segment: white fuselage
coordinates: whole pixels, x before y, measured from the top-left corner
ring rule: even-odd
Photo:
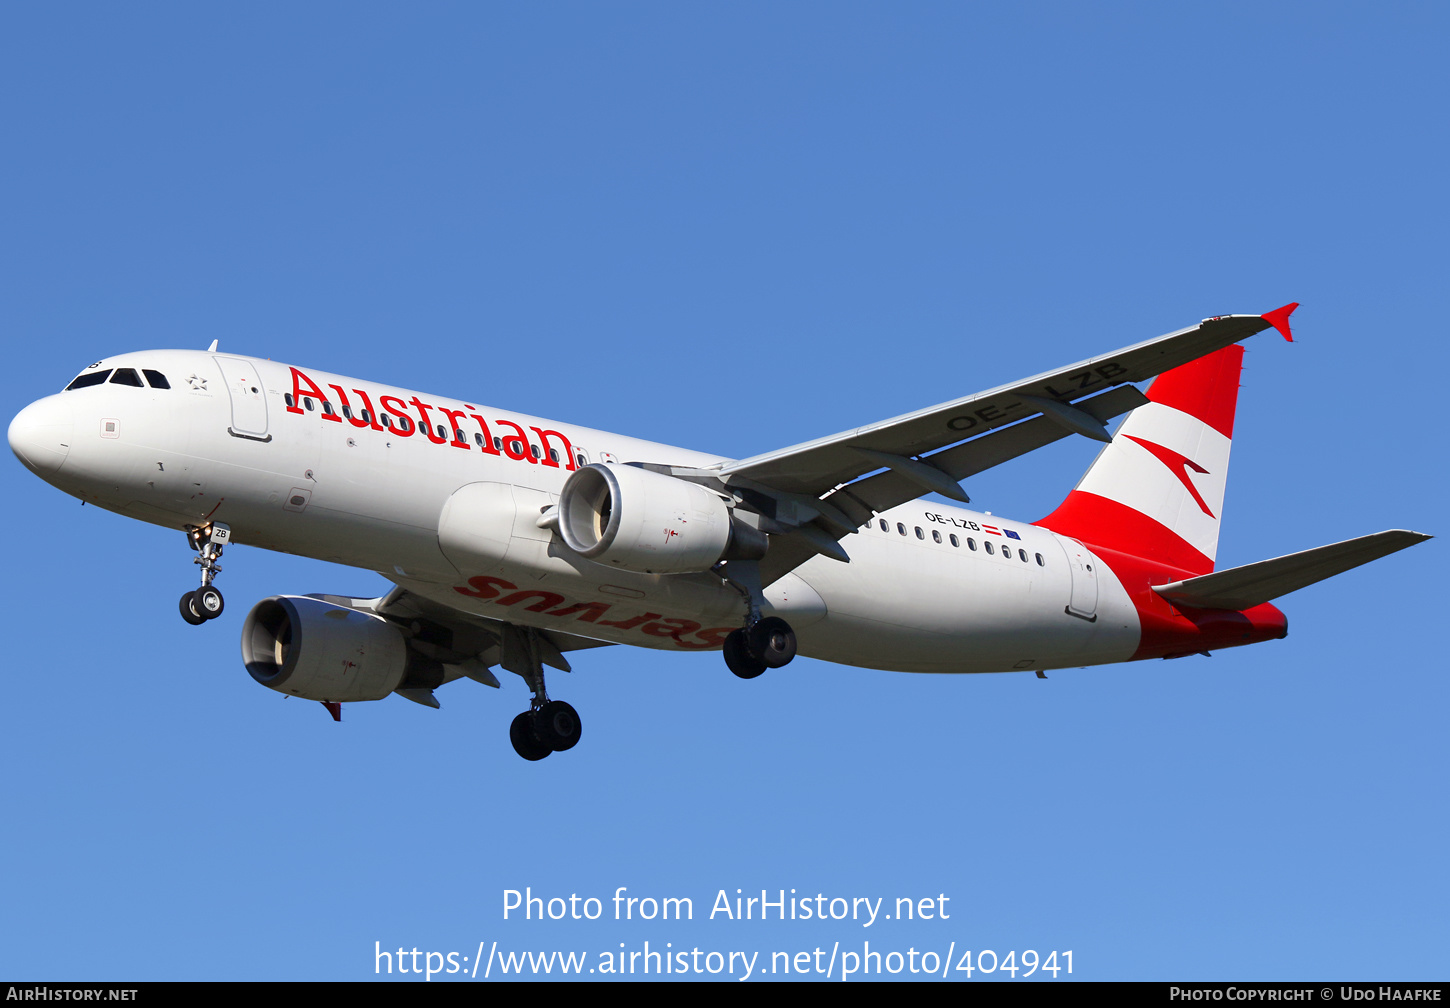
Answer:
[[[103,383],[50,396],[27,408],[10,431],[17,452],[46,480],[85,501],[173,529],[210,520],[228,523],[235,542],[371,569],[422,597],[487,617],[619,643],[687,651],[717,649],[745,614],[741,595],[712,573],[659,575],[631,573],[581,558],[538,521],[577,466],[595,462],[637,462],[704,468],[727,460],[688,450],[273,362],[218,353],[171,350],[125,354],[97,363],[96,369],[150,369],[165,375],[169,389]],[[1082,545],[1041,528],[925,500],[886,511],[842,542],[851,563],[816,557],[767,588],[768,609],[786,617],[797,632],[801,654],[855,666],[917,672],[995,672],[1118,662],[1131,658],[1140,643],[1139,617],[1117,577]],[[426,416],[433,438],[417,426]]]

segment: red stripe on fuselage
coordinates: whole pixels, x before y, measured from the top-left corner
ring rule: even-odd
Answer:
[[[1165,525],[1119,502],[1083,491],[1073,490],[1054,512],[1033,524],[1081,541],[1096,552],[1106,549],[1160,563],[1185,572],[1184,577],[1212,572],[1214,562]]]
[[[1140,643],[1131,660],[1178,656],[1283,638],[1287,633],[1287,619],[1281,611],[1267,603],[1239,612],[1230,610],[1179,608],[1152,591],[1152,586],[1167,584],[1193,576],[1193,572],[1115,550],[1094,546],[1094,551],[1119,579],[1138,613],[1141,633]]]

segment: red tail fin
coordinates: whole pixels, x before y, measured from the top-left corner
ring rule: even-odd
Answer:
[[[1056,510],[1035,524],[1088,544],[1164,563],[1195,575],[1213,571],[1244,348],[1235,344],[1160,375],[1146,392],[1151,403],[1133,411],[1078,484]]]

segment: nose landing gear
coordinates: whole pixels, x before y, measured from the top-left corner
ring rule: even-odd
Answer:
[[[224,600],[219,590],[212,586],[212,581],[222,569],[217,562],[230,538],[230,527],[222,523],[209,523],[203,526],[186,526],[186,533],[190,546],[200,554],[193,562],[201,566],[201,587],[195,591],[182,594],[179,605],[181,617],[189,624],[198,625],[222,615]]]

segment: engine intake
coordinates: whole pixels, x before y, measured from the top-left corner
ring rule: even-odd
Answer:
[[[256,604],[246,618],[242,633],[242,658],[250,674],[257,682],[281,693],[319,701],[346,702],[382,699],[413,678],[434,678],[423,665],[438,665],[412,653],[401,631],[386,620],[339,605],[303,596],[272,596]]]
[[[579,469],[570,476],[561,493],[559,530],[566,544],[579,555],[597,562],[641,573],[681,573],[706,571],[725,556],[733,539],[730,508],[720,496],[703,486],[634,466],[595,463]]]

